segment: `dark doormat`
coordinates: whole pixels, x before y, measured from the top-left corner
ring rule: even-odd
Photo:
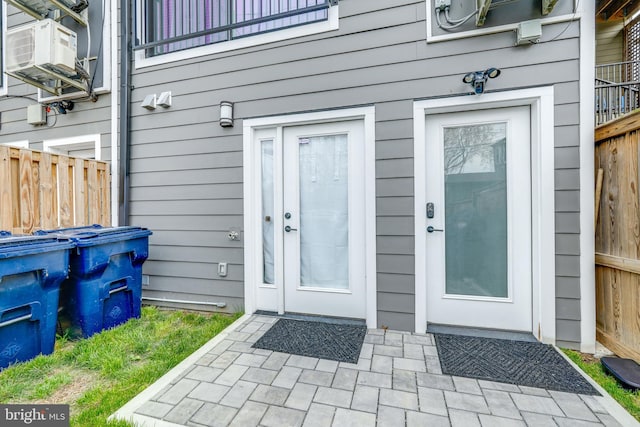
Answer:
[[[338,361],[352,363],[357,363],[366,332],[366,325],[354,325],[336,324],[286,319],[279,319],[252,347],[286,353]]]
[[[553,347],[540,343],[444,334],[434,334],[443,374],[474,378],[572,393],[595,395],[600,395]]]

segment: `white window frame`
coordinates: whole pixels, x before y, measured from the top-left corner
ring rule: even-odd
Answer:
[[[110,92],[112,87],[112,79],[118,76],[111,74],[112,50],[117,50],[116,42],[111,37],[112,33],[111,31],[112,27],[111,16],[117,16],[117,0],[103,0],[104,16],[103,20],[104,24],[102,31],[102,63],[103,83],[101,87],[92,89],[96,95],[101,95]],[[54,96],[40,89],[37,89],[38,103],[49,103],[62,100],[70,99],[74,99],[86,97],[86,94],[78,93],[71,93],[58,96]],[[79,56],[84,56],[87,52],[78,52]],[[3,29],[3,34],[6,34],[6,29]]]
[[[29,140],[19,140],[17,141],[4,142],[0,144],[0,145],[4,145],[13,147],[18,148],[22,148],[29,149]]]
[[[252,168],[247,165],[255,165],[260,152],[253,143],[255,131],[261,129],[319,123],[328,123],[346,120],[362,120],[364,124],[365,152],[365,238],[366,242],[365,267],[366,323],[368,328],[377,328],[376,231],[375,166],[375,106],[350,108],[342,110],[332,110],[250,119],[243,120],[243,195],[245,207],[244,224],[245,241],[244,258],[245,277],[244,302],[245,313],[254,313],[257,308],[257,283],[261,282],[261,272],[256,268],[262,249],[260,221],[248,213],[259,212],[260,207],[255,196],[259,190],[257,186],[259,182],[255,175],[261,168]],[[278,297],[278,312],[284,312],[284,288]]]
[[[1,46],[2,52],[0,72],[1,75],[0,80],[1,85],[0,90],[0,96],[7,95],[8,91],[8,76],[4,73],[6,61],[6,48],[5,41],[6,43],[7,23],[7,8],[3,0],[0,4],[1,14],[0,16],[2,21],[1,24],[1,29],[2,33],[1,38]]]
[[[448,34],[434,35],[432,32],[432,21],[431,12],[433,9],[434,0],[426,0],[426,43],[432,43],[474,37],[504,32],[512,32],[516,30],[519,23],[513,23],[494,27],[482,28],[466,31],[462,31]],[[564,22],[579,21],[582,15],[584,8],[583,1],[578,0],[574,0],[574,13],[548,17],[540,19],[542,26],[547,25]],[[514,35],[514,43],[515,41],[515,33]]]
[[[555,243],[555,208],[554,191],[548,191],[554,188],[554,90],[553,86],[491,93],[486,93],[481,96],[461,96],[418,101],[414,102],[414,157],[416,164],[414,180],[415,214],[414,218],[415,234],[415,332],[426,333],[427,319],[426,306],[427,290],[426,283],[427,273],[425,263],[420,261],[426,258],[426,233],[417,230],[426,230],[427,223],[423,208],[426,204],[426,173],[417,161],[426,158],[426,116],[432,114],[529,105],[531,109],[531,123],[532,247],[532,323],[534,336],[544,343],[555,344],[556,340]]]
[[[94,151],[94,160],[101,160],[101,134],[93,134],[91,135],[87,135],[65,138],[45,140],[43,142],[43,151],[48,152],[67,155],[64,151],[69,149],[73,150],[85,147],[89,148],[93,147]]]
[[[146,58],[143,50],[135,51],[134,67],[136,69],[204,56],[224,52],[286,40],[335,30],[339,29],[339,5],[328,7],[328,16],[327,20],[274,31],[216,43],[187,49]],[[141,40],[142,17],[141,13],[137,13],[136,32],[136,37]],[[136,0],[137,11],[142,11],[142,0]]]

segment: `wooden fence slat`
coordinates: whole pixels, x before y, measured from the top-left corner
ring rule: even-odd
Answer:
[[[78,158],[74,160],[73,171],[73,181],[74,203],[74,210],[75,214],[74,221],[74,225],[82,225],[86,224],[86,218],[87,218],[85,201],[86,201],[84,159]]]
[[[59,227],[70,227],[74,225],[73,220],[73,201],[72,188],[69,182],[70,177],[69,170],[69,159],[63,156],[58,156],[57,170],[58,180],[58,186],[59,192],[58,196],[59,202]]]
[[[32,158],[30,150],[21,150],[20,153],[19,163],[20,173],[20,214],[21,212],[20,225],[22,234],[30,234],[33,230],[35,222],[35,191],[33,179],[32,164]]]
[[[13,229],[13,211],[11,177],[11,165],[10,150],[8,146],[0,146],[0,182],[2,183],[2,187],[0,190],[0,229],[10,231]]]
[[[98,176],[97,163],[93,162],[89,162],[87,173],[87,177],[88,199],[87,203],[88,209],[88,222],[92,224],[101,224],[100,205],[100,192],[99,194],[100,183],[98,180]]]
[[[43,153],[39,162],[40,178],[40,212],[41,222],[40,227],[43,229],[52,229],[57,227],[57,214],[54,214],[55,198],[54,187],[53,183],[55,182],[53,177],[52,162],[51,155],[48,153]]]

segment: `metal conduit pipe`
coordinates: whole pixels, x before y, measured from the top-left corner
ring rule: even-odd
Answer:
[[[220,308],[224,308],[227,304],[224,302],[201,302],[185,300],[170,299],[149,297],[143,296],[142,300],[170,303],[184,304],[199,305],[214,306]]]
[[[131,5],[129,0],[121,0],[121,5],[120,9],[121,13],[121,40],[120,47],[122,54],[120,66],[120,98],[119,115],[120,119],[119,128],[119,170],[118,183],[120,191],[118,193],[119,225],[128,225],[129,221],[129,168],[130,164],[129,153],[130,131],[130,108],[131,90],[130,86],[131,74],[132,45],[131,20]]]

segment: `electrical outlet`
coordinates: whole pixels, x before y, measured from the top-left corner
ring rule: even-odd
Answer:
[[[149,279],[149,275],[142,275],[141,282],[142,287],[149,287],[150,282]]]
[[[220,262],[218,265],[218,275],[221,277],[223,277],[227,276],[227,263],[225,262]]]
[[[434,0],[434,7],[437,13],[439,11],[444,11],[447,7],[451,7],[451,0]]]

